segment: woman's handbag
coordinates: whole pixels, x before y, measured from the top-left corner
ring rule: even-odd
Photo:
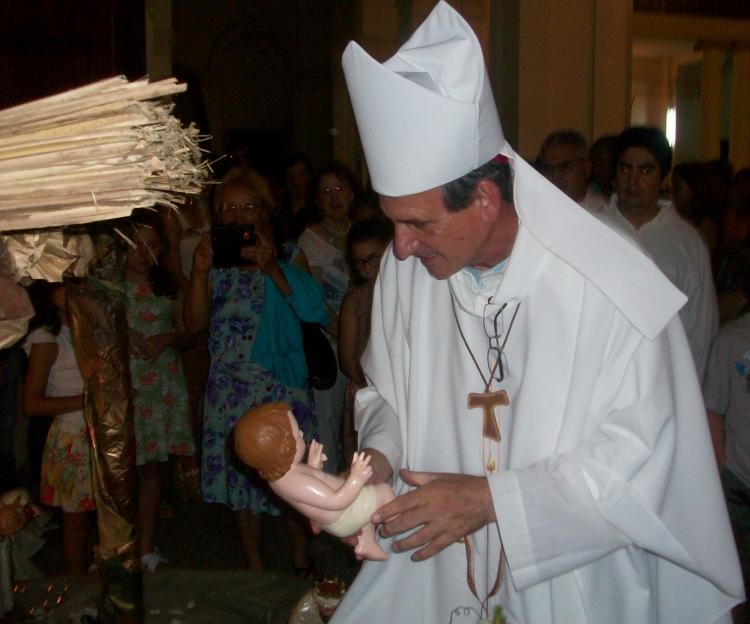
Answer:
[[[328,390],[335,384],[338,372],[337,362],[333,350],[320,325],[315,323],[301,322],[303,347],[308,369],[308,381],[313,388],[319,390]]]

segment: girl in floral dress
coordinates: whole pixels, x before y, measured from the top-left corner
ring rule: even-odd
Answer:
[[[202,460],[202,491],[205,502],[226,504],[233,511],[249,568],[259,570],[263,567],[260,551],[261,514],[279,515],[281,511],[264,482],[238,460],[230,450],[231,431],[238,419],[252,406],[272,401],[285,401],[290,405],[308,442],[317,431],[317,422],[307,384],[307,369],[301,339],[300,320],[328,324],[323,292],[317,283],[306,273],[279,260],[270,221],[272,198],[264,179],[252,170],[235,169],[226,176],[218,190],[215,202],[215,221],[220,225],[233,224],[254,225],[258,243],[241,248],[244,263],[237,267],[213,268],[213,253],[210,236],[205,236],[195,253],[191,281],[186,302],[185,317],[188,328],[195,332],[208,328],[211,361],[205,395]],[[286,515],[294,568],[303,571],[309,567],[304,525],[296,514]]]
[[[54,416],[45,444],[42,461],[40,499],[43,504],[62,508],[62,548],[68,574],[84,575],[88,567],[88,540],[95,526],[94,518],[95,504],[92,485],[90,450],[83,412],[83,394],[84,384],[76,359],[67,322],[65,285],[39,281],[30,286],[29,291],[36,312],[30,324],[33,329],[25,342],[29,354],[28,367],[23,392],[24,412],[31,417]]]
[[[167,561],[157,552],[153,542],[161,495],[163,472],[170,455],[190,456],[194,454],[195,448],[191,427],[186,385],[178,351],[192,346],[195,337],[185,330],[182,318],[182,301],[176,281],[160,262],[166,255],[168,242],[158,213],[148,210],[135,210],[132,217],[134,248],[128,249],[125,270],[125,286],[131,357],[130,362],[131,381],[134,392],[133,407],[138,475],[138,504],[137,519],[141,565],[144,570],[154,571]]]

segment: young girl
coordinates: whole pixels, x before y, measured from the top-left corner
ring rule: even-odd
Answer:
[[[370,331],[370,318],[373,291],[383,253],[392,237],[392,228],[391,223],[377,217],[355,223],[351,228],[347,240],[347,254],[353,285],[346,294],[342,303],[339,321],[338,352],[341,371],[347,376],[342,432],[343,457],[348,460],[357,449],[357,440],[353,421],[354,401],[357,390],[365,386],[366,382],[360,363],[360,359],[368,342]]]
[[[153,542],[160,501],[163,469],[170,455],[194,455],[195,447],[191,429],[186,386],[178,351],[192,346],[195,337],[184,329],[182,318],[182,301],[176,281],[160,262],[166,257],[168,243],[159,213],[143,209],[134,211],[132,217],[132,238],[136,246],[128,250],[124,274],[131,355],[130,360],[131,381],[134,391],[133,409],[138,473],[138,498],[137,525],[139,532],[139,548],[142,569],[152,572],[167,561],[157,551]]]
[[[67,570],[70,575],[84,575],[88,568],[87,541],[95,524],[94,517],[95,503],[93,498],[89,443],[83,413],[83,381],[74,353],[67,320],[65,285],[39,281],[31,285],[29,291],[36,314],[30,325],[33,329],[25,342],[29,353],[28,368],[23,393],[24,412],[31,417],[54,416],[47,438],[42,459],[40,500],[43,504],[62,508],[62,547]]]

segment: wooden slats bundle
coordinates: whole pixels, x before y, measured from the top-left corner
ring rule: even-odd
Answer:
[[[184,194],[199,193],[210,172],[198,144],[200,137],[194,124],[185,129],[171,113],[172,107],[158,99],[187,90],[173,78],[151,83],[146,79],[130,82],[124,77],[115,77],[0,111],[0,231],[56,227],[127,216],[135,208],[182,203]]]

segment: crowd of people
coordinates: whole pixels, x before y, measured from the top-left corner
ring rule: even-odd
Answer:
[[[481,70],[481,53],[471,30],[442,2],[428,20],[437,24],[414,35],[440,72],[419,81],[441,84],[418,95],[410,79],[349,46],[343,63],[375,192],[364,194],[348,168],[336,162],[313,171],[306,157],[290,158],[281,191],[251,163],[236,161],[207,196],[179,213],[138,210],[130,217],[122,287],[127,303],[136,444],[139,551],[143,570],[153,571],[168,563],[153,542],[166,466],[176,456],[181,475],[198,475],[201,499],[232,509],[249,569],[261,570],[261,514],[285,515],[294,572],[312,577],[307,521],[282,503],[232,452],[232,427],[249,407],[278,400],[290,405],[306,443],[317,438],[327,455],[326,472],[339,473],[359,448],[370,454],[374,483],[392,480],[397,496],[374,514],[391,559],[366,564],[338,614],[339,620],[445,621],[446,613],[473,603],[484,618],[498,600],[514,622],[619,621],[626,612],[638,621],[716,621],[738,601],[723,505],[706,432],[711,442],[747,587],[750,548],[750,422],[750,168],[734,172],[727,161],[672,164],[673,151],[661,129],[638,126],[596,140],[590,148],[577,130],[554,131],[545,139],[532,168],[507,146],[485,83],[476,82],[482,122],[467,136],[471,111],[436,104],[435,93],[449,93],[465,76],[448,49],[462,41]],[[82,403],[83,389],[67,327],[64,286],[34,283],[29,288],[37,313],[24,344],[28,355],[24,382],[15,348],[2,353],[4,423],[15,409],[48,426],[31,430],[30,464],[39,463],[40,501],[62,509],[63,548],[70,573],[87,570],[94,508]],[[302,324],[321,327],[341,370],[326,389],[310,386]],[[231,263],[219,258],[217,226],[244,226],[254,237]],[[466,414],[468,408],[486,405],[482,428]],[[713,527],[715,543],[707,546],[698,530]],[[7,426],[0,465],[9,467]],[[387,100],[419,107],[392,112]],[[601,582],[619,593],[603,600]],[[415,600],[392,600],[407,589]],[[31,449],[45,439],[40,459]],[[22,407],[11,401],[21,387]]]
[[[285,193],[275,198],[268,180],[247,163],[234,164],[209,196],[189,202],[182,212],[137,210],[130,219],[132,245],[125,255],[123,287],[127,302],[138,472],[137,482],[139,547],[143,569],[153,571],[168,562],[153,543],[162,498],[162,482],[170,457],[179,457],[177,475],[200,476],[199,490],[204,502],[224,504],[233,511],[249,568],[260,570],[261,513],[286,516],[294,570],[303,575],[313,574],[305,521],[277,501],[264,484],[228,451],[233,426],[249,406],[280,400],[290,403],[308,442],[314,437],[324,443],[329,473],[341,470],[358,446],[353,414],[355,393],[368,384],[360,362],[369,338],[373,294],[380,264],[392,236],[392,226],[372,200],[366,201],[353,175],[339,162],[322,167],[314,180],[308,159],[295,155],[287,166]],[[747,536],[747,506],[734,510],[731,502],[748,496],[747,435],[744,386],[750,363],[744,363],[750,291],[750,169],[732,174],[730,163],[683,163],[671,168],[671,150],[661,130],[636,127],[597,140],[589,150],[581,133],[571,130],[552,132],[542,144],[535,167],[574,202],[639,243],[689,300],[680,313],[704,389],[717,458],[740,541]],[[23,377],[19,347],[3,350],[4,422],[12,421],[21,407],[29,419],[29,468],[32,479],[39,479],[39,502],[61,509],[64,558],[70,573],[83,574],[90,564],[95,511],[82,406],[82,384],[67,328],[64,285],[35,282],[28,287],[36,312],[23,346],[28,356]],[[299,322],[319,323],[337,356],[341,371],[334,386],[320,391],[309,386]],[[254,226],[258,244],[244,248],[239,265],[214,267],[210,225],[247,224]],[[16,481],[10,426],[3,434],[5,487]],[[22,406],[12,399],[22,386]]]
[[[619,136],[601,137],[589,151],[581,133],[571,130],[554,132],[545,139],[536,163],[541,173],[570,198],[615,229],[638,242],[675,286],[688,296],[680,314],[703,392],[716,458],[747,585],[750,545],[750,465],[750,423],[748,419],[748,325],[750,321],[750,240],[747,227],[750,219],[749,168],[733,173],[731,164],[725,161],[685,162],[672,167],[672,151],[663,132],[655,128],[634,127],[624,130]],[[592,175],[594,160],[600,160],[599,172],[608,172],[606,177]]]
[[[308,443],[315,437],[323,442],[327,454],[326,471],[336,474],[356,448],[353,420],[354,392],[366,383],[358,363],[369,335],[369,310],[380,261],[391,238],[391,225],[365,200],[354,177],[344,165],[335,162],[319,168],[316,178],[306,157],[291,156],[285,170],[285,184],[277,185],[244,160],[234,161],[203,197],[187,202],[184,211],[136,209],[121,230],[131,244],[125,245],[122,291],[126,301],[136,451],[138,548],[142,569],[152,572],[169,563],[153,541],[159,514],[169,513],[171,493],[163,494],[163,483],[178,485],[208,503],[224,504],[233,511],[249,569],[261,570],[261,514],[285,515],[294,572],[306,577],[316,575],[310,560],[308,524],[295,512],[279,503],[264,483],[231,452],[232,427],[250,406],[284,400],[293,410]],[[18,484],[22,478],[14,463],[13,426],[21,410],[29,421],[26,472],[43,505],[60,508],[64,559],[69,573],[84,574],[93,562],[95,507],[83,404],[83,385],[67,325],[64,285],[37,281],[28,287],[36,312],[23,345],[3,351],[4,418],[11,424],[3,433],[3,490]],[[307,360],[302,338],[301,323],[318,325],[341,367],[332,386],[320,391],[309,386]],[[241,255],[237,262],[215,262],[211,231],[226,225],[251,226],[256,243],[237,248]]]
[[[125,255],[123,288],[127,302],[136,442],[139,553],[144,570],[154,571],[167,562],[154,543],[165,469],[177,466],[176,475],[200,476],[199,490],[204,502],[224,504],[233,511],[248,567],[260,571],[261,514],[285,515],[295,572],[312,575],[306,521],[278,502],[262,481],[229,451],[233,425],[251,405],[282,400],[291,405],[307,442],[316,437],[324,445],[329,473],[341,470],[358,447],[354,419],[354,397],[368,383],[360,361],[368,341],[375,282],[394,229],[375,203],[364,198],[353,175],[339,162],[322,167],[314,180],[307,158],[294,156],[287,165],[285,193],[275,197],[268,180],[245,162],[233,165],[212,192],[179,212],[138,210],[129,218],[131,245]],[[539,172],[584,209],[640,244],[688,299],[680,314],[704,390],[716,455],[743,554],[747,557],[747,445],[746,392],[750,281],[750,169],[733,174],[728,162],[682,163],[671,169],[671,149],[661,130],[634,127],[596,141],[589,151],[581,133],[571,130],[553,132],[545,139],[535,164]],[[64,285],[35,282],[28,287],[36,312],[24,345],[27,363],[17,347],[2,351],[4,423],[13,421],[20,408],[29,418],[29,470],[32,479],[39,479],[39,502],[61,510],[64,559],[71,574],[83,574],[91,562],[95,511],[82,406],[83,387],[67,328]],[[300,322],[322,325],[341,370],[334,385],[322,391],[309,386]],[[235,266],[213,266],[211,225],[253,225],[257,243],[242,249],[243,261]],[[12,460],[12,426],[3,432],[5,488],[18,480]],[[21,390],[22,406],[12,398]]]
[[[732,164],[724,160],[682,162],[672,167],[671,153],[665,137],[651,131],[631,130],[628,135],[631,141],[650,144],[653,156],[662,159],[659,165],[660,173],[654,181],[652,194],[660,201],[670,201],[674,210],[681,218],[676,227],[684,221],[693,227],[682,231],[680,239],[690,239],[695,246],[694,255],[703,256],[705,247],[709,265],[701,258],[701,266],[690,272],[710,271],[718,304],[719,321],[723,324],[741,315],[748,303],[739,286],[739,273],[745,269],[737,262],[747,245],[750,222],[750,167],[733,172]],[[626,194],[624,176],[619,176],[618,135],[606,135],[595,140],[589,148],[583,135],[574,129],[551,132],[545,139],[535,162],[539,171],[568,196],[597,217],[611,211],[606,208],[615,193],[619,213]],[[686,293],[689,288],[684,277],[680,278],[660,263],[674,283]],[[638,240],[654,258],[659,252],[639,235]],[[704,244],[697,244],[693,234],[696,229]],[[646,223],[633,224],[638,231]],[[662,245],[667,245],[662,236],[658,236]],[[707,275],[700,279],[707,283]]]

